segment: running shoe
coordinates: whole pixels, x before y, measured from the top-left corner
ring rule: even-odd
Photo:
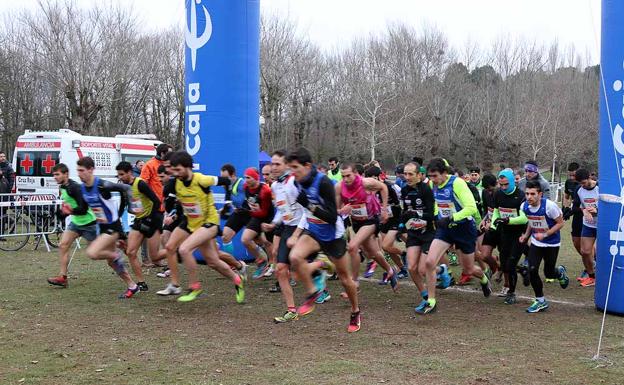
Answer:
[[[320,296],[316,299],[315,303],[317,304],[321,304],[327,302],[331,299],[331,296],[328,290],[323,290],[323,291]]]
[[[530,285],[530,277],[528,267],[524,265],[522,265],[517,268],[518,273],[520,273],[522,277],[522,281],[524,286],[526,287]]]
[[[387,285],[389,281],[388,280],[388,276],[387,272],[385,272],[382,274],[382,278],[379,280],[378,284],[381,285]]]
[[[432,305],[432,302],[428,300],[429,301],[423,301],[415,310],[416,314],[424,315],[435,312],[437,306],[435,302],[434,301]]]
[[[314,310],[315,306],[315,302],[322,293],[323,292],[316,292],[308,296],[301,306],[297,309],[297,313],[302,316],[309,314]]]
[[[271,264],[263,275],[263,277],[270,277],[274,274],[275,270],[274,266]]]
[[[266,260],[265,260],[258,264],[258,265],[252,276],[253,279],[256,280],[262,278],[268,266],[268,264]]]
[[[399,291],[398,290],[399,283],[396,276],[397,274],[393,269],[393,274],[390,276],[389,281],[390,285],[392,289],[395,293]]]
[[[189,289],[187,290],[187,294],[180,296],[177,300],[180,302],[190,302],[195,300],[196,298],[204,291],[200,288],[196,289]]]
[[[157,277],[162,278],[167,278],[169,277],[171,273],[170,269],[166,268],[164,270],[156,274]]]
[[[448,288],[452,283],[452,278],[450,274],[449,273],[448,267],[445,263],[440,265],[441,271],[439,275],[438,274],[439,280],[439,285],[436,285],[437,288],[444,289]]]
[[[507,287],[503,287],[497,296],[500,297],[507,297],[507,296],[509,293],[509,288]]]
[[[492,291],[491,285],[489,280],[488,279],[486,283],[480,283],[483,293],[486,298],[490,296]]]
[[[591,287],[595,286],[595,278],[590,277],[586,277],[588,278],[585,278],[579,282],[582,287]]]
[[[484,272],[485,275],[487,276],[488,280],[491,280],[492,276],[492,272],[490,268],[486,268]]]
[[[575,279],[580,282],[582,280],[585,278],[589,277],[589,276],[586,270],[582,270],[584,271],[580,274],[580,276]]]
[[[243,303],[244,303],[245,297],[244,282],[241,277],[240,284],[236,285],[235,284],[236,294],[236,302],[240,304]]]
[[[50,285],[59,286],[66,288],[68,285],[68,280],[66,276],[59,275],[61,276],[52,277],[48,278],[47,281]]]
[[[448,255],[449,263],[451,266],[455,266],[459,265],[458,258],[457,254],[454,252],[449,252],[447,253]]]
[[[327,279],[331,281],[337,280],[339,279],[337,273],[333,273],[335,274],[330,275]]]
[[[377,266],[377,263],[374,261],[369,261],[367,265],[366,270],[364,274],[364,278],[371,278],[373,275]]]
[[[404,266],[403,268],[401,268],[397,274],[397,278],[401,280],[407,278],[409,275],[408,271],[407,271]]]
[[[295,287],[297,284],[297,283],[294,278],[291,278],[289,284],[290,282],[291,287]]]
[[[317,291],[320,292],[324,291],[326,287],[326,274],[323,270],[319,272],[321,273],[314,277],[313,278],[313,282],[315,286]]]
[[[135,285],[135,287],[133,289],[129,288],[123,293],[118,296],[119,299],[128,299],[134,296],[140,290],[138,285]]]
[[[320,254],[316,259],[324,263],[323,264],[321,268],[321,269],[326,271],[328,275],[332,276],[331,275],[335,274],[335,266],[333,262],[325,255],[324,254]]]
[[[545,300],[541,302],[537,300],[533,300],[535,301],[525,310],[529,313],[535,313],[546,310],[549,306],[549,303]]]
[[[503,274],[502,270],[497,270],[497,271],[493,276],[495,282],[500,283],[502,282],[503,278]]]
[[[137,282],[137,286],[138,286],[140,291],[148,291],[149,289],[147,284],[145,283],[147,282]]]
[[[238,272],[241,277],[243,280],[243,281],[247,282],[248,278],[248,266],[244,261],[240,261],[241,265],[241,269]]]
[[[473,276],[462,273],[459,280],[458,285],[462,286],[467,285],[469,284],[472,279],[472,277]]]
[[[278,281],[274,285],[269,288],[269,292],[273,293],[277,293],[281,292],[281,289]]]
[[[559,274],[559,278],[558,280],[562,289],[564,289],[568,287],[569,283],[569,278],[567,274],[567,270],[564,265],[560,265],[558,268]]]
[[[164,289],[156,292],[157,295],[165,296],[174,295],[179,295],[182,293],[182,289],[178,286],[172,285],[174,284],[169,283]]]
[[[286,311],[283,316],[275,317],[273,322],[278,323],[284,323],[292,321],[298,320],[298,314],[295,312],[290,311]]]
[[[517,299],[515,293],[508,293],[505,298],[504,302],[505,304],[510,305],[517,303]]]
[[[351,333],[359,331],[361,327],[361,315],[360,311],[359,311],[355,313],[351,313],[350,321],[348,327],[348,332]]]
[[[555,282],[555,279],[553,278],[545,278],[544,281],[546,283],[551,283]]]

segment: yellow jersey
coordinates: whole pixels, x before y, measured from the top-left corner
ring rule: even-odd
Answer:
[[[187,220],[187,228],[192,232],[206,224],[212,224],[219,225],[219,217],[215,206],[214,199],[210,186],[216,186],[219,179],[215,176],[204,175],[200,173],[193,173],[193,178],[189,181],[182,181],[177,178],[175,184],[176,196],[182,207]]]

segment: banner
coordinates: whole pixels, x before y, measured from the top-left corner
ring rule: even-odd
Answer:
[[[260,25],[259,0],[186,0],[185,61],[185,149],[193,156],[196,170],[206,174],[219,175],[222,164],[229,163],[234,164],[237,174],[242,175],[246,167],[258,165],[259,145],[259,45]],[[242,250],[241,244],[234,244],[237,251]]]
[[[605,305],[609,313],[624,314],[624,220],[623,216],[624,200],[624,143],[623,139],[624,113],[624,45],[620,39],[624,34],[624,24],[621,20],[624,15],[624,0],[602,0],[601,68],[603,76],[600,92],[599,172],[600,199],[598,210],[598,227],[596,265],[595,304],[598,309],[605,310]],[[615,258],[608,304],[606,300],[613,258]]]

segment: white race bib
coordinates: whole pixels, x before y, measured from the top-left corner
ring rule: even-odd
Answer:
[[[409,230],[419,230],[424,228],[427,226],[427,222],[421,219],[417,218],[410,218],[407,222],[405,227]]]
[[[280,201],[276,201],[276,204],[277,208],[280,212],[284,221],[288,221],[292,220],[294,216],[292,211],[291,206],[286,200],[278,200]]]
[[[133,211],[133,214],[137,215],[143,213],[144,209],[142,202],[140,198],[132,198],[131,203],[131,207]]]
[[[454,203],[451,201],[438,201],[437,203],[438,207],[438,211],[441,217],[445,218],[447,217],[451,217],[456,211]]]
[[[108,219],[107,218],[102,207],[92,207],[91,209],[94,214],[96,218],[96,221],[100,223],[108,223]]]
[[[366,205],[367,204],[364,203],[360,204],[352,205],[351,214],[352,219],[357,220],[364,220],[368,219],[368,215]]]
[[[202,213],[201,206],[197,203],[182,203],[182,207],[185,215],[190,218],[197,218],[201,217]]]
[[[499,207],[499,211],[500,217],[504,219],[507,218],[513,218],[517,217],[517,210],[515,209],[505,208]]]
[[[529,215],[527,215],[529,225],[533,230],[535,232],[540,233],[548,231],[549,227],[545,216]]]

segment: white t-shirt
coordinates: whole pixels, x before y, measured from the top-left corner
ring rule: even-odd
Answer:
[[[548,199],[546,201],[546,216],[554,220],[562,215],[562,211],[561,210],[556,203]],[[560,242],[555,244],[550,244],[539,241],[535,239],[532,234],[530,239],[532,244],[538,247],[560,247]],[[535,213],[539,210],[539,206],[534,206],[528,205],[529,211],[531,213]]]
[[[581,208],[597,207],[599,198],[599,189],[597,184],[592,190],[588,190],[580,186],[577,192],[581,205]],[[597,228],[597,214],[592,214],[592,219],[590,222],[583,214],[583,225],[592,228]]]

